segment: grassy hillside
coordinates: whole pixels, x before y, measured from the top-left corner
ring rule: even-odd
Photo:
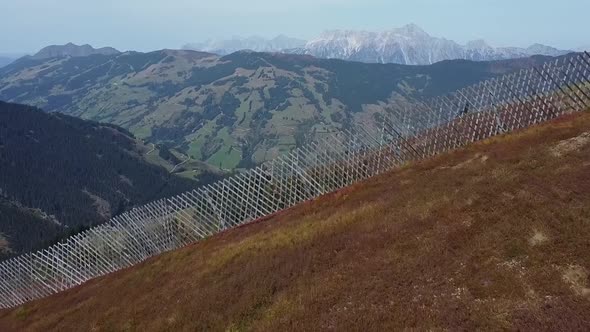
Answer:
[[[374,115],[406,101],[401,96],[431,96],[443,93],[538,62],[536,58],[494,62],[448,61],[429,66],[382,65],[319,59],[307,56],[244,52],[235,53],[224,57],[192,51],[163,50],[149,53],[129,52],[113,56],[97,55],[83,57],[42,59],[22,59],[0,70],[0,99],[34,105],[50,112],[57,111],[82,118],[119,125],[129,130],[137,137],[174,148],[196,160],[205,162],[212,167],[228,170],[251,166],[270,159],[300,143],[315,132],[334,127],[346,127],[353,122],[373,120]]]
[[[63,331],[184,331],[203,330],[226,331],[251,330],[283,331],[336,330],[462,329],[469,330],[587,330],[590,326],[590,135],[590,113],[571,116],[521,132],[488,140],[449,154],[408,166],[283,212],[265,220],[223,233],[190,247],[157,257],[138,266],[90,282],[83,286],[15,309],[0,312],[0,330]]]
[[[49,114],[28,106],[0,102],[0,236],[5,243],[4,250],[0,249],[0,259],[8,253],[19,253],[46,245],[65,233],[70,233],[101,222],[134,206],[196,187],[196,182],[169,174],[167,170],[148,162],[150,158],[165,164],[164,159],[147,155],[151,148],[144,145],[125,130],[111,125],[105,125],[59,114]]]

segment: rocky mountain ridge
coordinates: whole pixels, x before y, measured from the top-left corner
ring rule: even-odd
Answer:
[[[202,43],[187,44],[183,48],[224,55],[246,49],[263,52],[279,52],[310,55],[320,58],[337,59],[370,63],[391,63],[411,65],[426,65],[445,60],[451,60],[460,59],[478,61],[488,61],[521,58],[537,55],[558,56],[572,52],[567,50],[561,50],[541,44],[534,44],[526,48],[514,47],[493,47],[483,40],[475,40],[462,45],[454,41],[443,38],[433,37],[415,24],[409,24],[399,28],[378,32],[347,30],[330,30],[311,40],[305,41],[282,36],[269,40],[259,37],[253,37],[243,38],[235,37],[230,40],[212,40]]]
[[[426,65],[445,60],[460,59],[476,61],[488,61],[521,58],[536,55],[557,56],[569,53],[569,51],[560,50],[540,44],[535,44],[527,48],[509,47],[494,48],[483,40],[475,40],[463,45],[448,39],[433,37],[416,25],[410,24],[401,28],[380,32],[355,31],[349,30],[345,31],[337,30],[325,32],[317,38],[310,41],[301,49],[290,50],[294,53],[307,54],[322,58],[333,58],[372,63],[394,63],[412,65]]]
[[[95,48],[87,44],[81,45],[77,45],[72,43],[68,43],[64,45],[52,45],[45,47],[31,57],[34,59],[44,59],[67,56],[76,57],[82,57],[86,56],[99,54],[104,55],[113,55],[121,53],[121,52],[111,47]]]

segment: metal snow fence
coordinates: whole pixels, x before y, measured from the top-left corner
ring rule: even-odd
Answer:
[[[0,263],[0,308],[9,308],[77,286],[89,280],[139,263],[150,257],[194,243],[220,232],[249,222],[358,182],[415,160],[424,159],[493,136],[524,128],[559,116],[565,113],[586,110],[590,104],[590,55],[584,52],[552,60],[538,67],[523,70],[479,83],[424,102],[416,102],[411,112],[394,110],[380,121],[380,128],[374,129],[360,125],[352,129],[332,133],[257,167],[220,181],[170,198],[157,201],[121,214],[105,223],[71,237],[46,249],[12,258]]]

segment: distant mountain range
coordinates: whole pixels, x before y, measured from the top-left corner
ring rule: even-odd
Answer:
[[[41,247],[64,234],[105,221],[112,216],[140,204],[193,188],[197,183],[171,174],[165,169],[154,164],[159,153],[136,139],[127,131],[112,125],[86,121],[57,113],[49,114],[33,107],[0,102],[0,259],[10,255],[24,252]]]
[[[224,55],[243,49],[268,52],[279,52],[310,55],[321,58],[338,59],[371,63],[391,63],[413,65],[426,65],[445,60],[462,59],[480,61],[501,60],[528,57],[534,55],[559,56],[571,52],[539,44],[535,44],[527,48],[509,47],[494,48],[481,39],[462,45],[451,40],[431,36],[415,24],[410,24],[400,28],[382,32],[375,32],[343,30],[327,31],[318,37],[307,42],[282,36],[269,40],[258,37],[254,37],[243,39],[236,38],[225,41],[209,41],[205,43],[189,44],[184,48],[209,52]]]
[[[111,47],[105,47],[96,49],[91,46],[87,44],[83,45],[78,45],[71,43],[63,45],[54,45],[48,46],[42,49],[30,58],[37,59],[43,59],[59,57],[66,56],[76,57],[80,57],[98,54],[105,55],[113,55],[121,53],[121,52]]]
[[[303,48],[307,41],[280,35],[272,39],[266,39],[261,37],[255,36],[244,38],[237,37],[227,40],[215,40],[211,39],[201,43],[193,43],[184,45],[182,49],[194,50],[222,55],[230,54],[242,50],[250,50],[258,52],[277,52],[289,49]]]

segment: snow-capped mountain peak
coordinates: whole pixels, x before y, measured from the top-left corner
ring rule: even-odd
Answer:
[[[226,54],[246,49],[262,52],[281,52],[312,55],[321,58],[334,58],[346,60],[374,63],[393,63],[413,65],[424,65],[445,60],[458,59],[464,59],[476,61],[498,60],[525,57],[538,54],[542,55],[557,56],[570,52],[539,44],[535,44],[527,48],[509,47],[495,48],[483,40],[475,40],[462,45],[454,41],[431,36],[416,24],[408,24],[402,27],[380,32],[349,30],[328,30],[307,42],[281,35],[269,40],[259,37],[240,38],[236,37],[229,40],[210,40],[203,43],[189,44],[183,47],[190,49],[221,54]]]
[[[429,37],[431,36],[422,29],[422,28],[417,25],[413,23],[411,23],[406,25],[399,28],[392,30],[394,31],[400,35],[410,37]]]
[[[319,37],[308,42],[303,49],[296,51],[322,58],[337,58],[347,60],[366,62],[395,63],[414,65],[422,65],[450,59],[464,59],[478,61],[507,59],[511,58],[526,57],[535,54],[549,55],[553,56],[568,53],[548,46],[536,44],[528,48],[494,48],[483,40],[470,41],[465,45],[461,45],[451,40],[431,36],[416,24],[409,24],[399,28],[381,32],[356,31],[348,30],[333,30],[322,33]]]

